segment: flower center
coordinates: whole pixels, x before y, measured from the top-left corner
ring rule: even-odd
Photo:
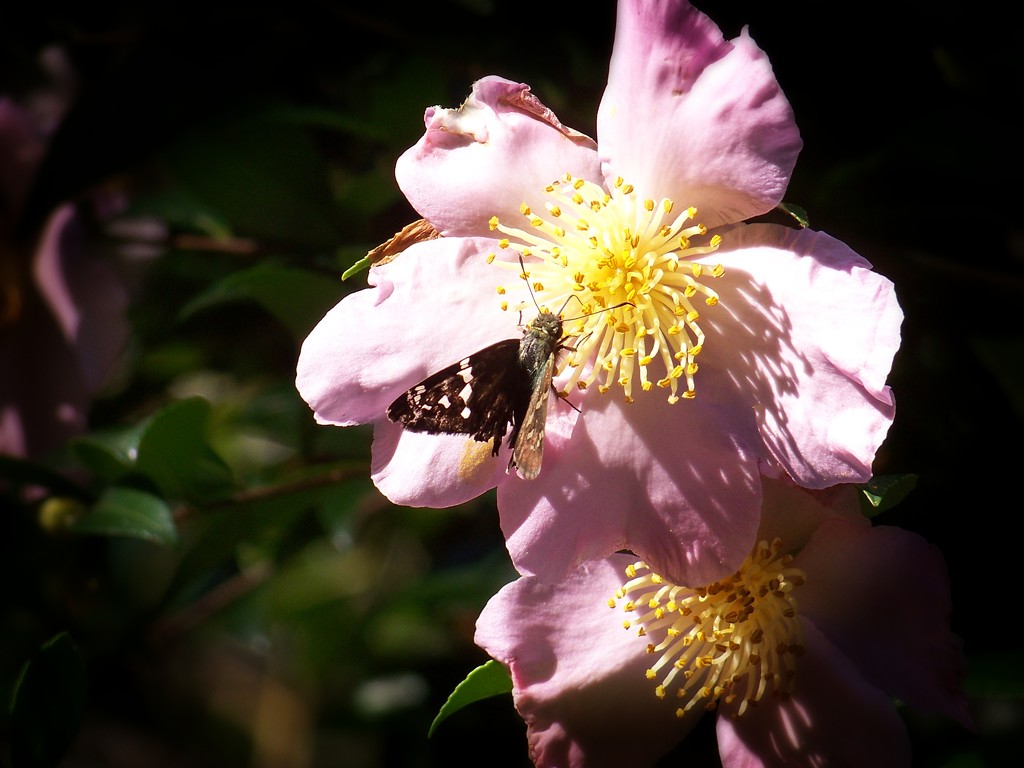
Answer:
[[[574,369],[565,387],[585,389],[596,382],[602,394],[616,383],[622,387],[626,401],[632,403],[635,379],[646,392],[655,384],[669,390],[669,403],[695,396],[696,359],[704,344],[697,304],[716,305],[720,297],[701,280],[724,274],[721,264],[709,268],[693,259],[717,250],[721,237],[714,235],[703,245],[691,245],[691,238],[706,236],[706,227],[692,222],[698,211],[691,207],[675,214],[672,200],[643,200],[619,177],[607,193],[601,186],[567,174],[544,189],[548,197],[545,217],[523,204],[521,211],[530,227],[508,227],[493,216],[489,227],[505,235],[498,245],[541,260],[528,266],[527,277],[539,304],[563,308],[574,295],[581,305],[577,324],[566,331],[579,339],[559,371],[569,366]],[[652,382],[650,368],[657,359],[665,375]],[[582,364],[592,359],[592,368]]]
[[[625,569],[629,579],[607,603],[614,609],[618,600],[626,600],[622,608],[635,616],[623,622],[627,629],[636,626],[638,637],[651,637],[646,651],[659,657],[647,671],[648,679],[659,680],[654,693],[661,699],[673,688],[681,704],[675,713],[679,717],[698,705],[713,710],[721,699],[734,707],[736,718],[767,695],[788,695],[792,689],[797,659],[803,652],[803,635],[792,591],[806,580],[803,572],[790,566],[792,555],[777,556],[783,544],[776,538],[771,544],[762,540],[734,575],[697,590],[667,583],[639,561]]]

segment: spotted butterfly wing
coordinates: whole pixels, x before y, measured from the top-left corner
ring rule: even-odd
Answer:
[[[489,346],[429,376],[396,399],[388,408],[387,415],[393,421],[400,422],[406,429],[434,434],[467,434],[482,442],[493,441],[493,454],[497,456],[501,441],[515,412],[524,410],[529,395],[524,396],[517,363],[519,340],[509,339]]]
[[[481,442],[492,441],[492,455],[498,455],[502,438],[511,424],[508,443],[513,452],[507,470],[518,467],[520,474],[529,480],[539,474],[543,451],[544,427],[556,353],[561,347],[562,324],[556,315],[543,311],[526,329],[522,338],[504,340],[491,345],[429,376],[396,399],[387,410],[387,417],[413,431],[435,434],[466,434]]]

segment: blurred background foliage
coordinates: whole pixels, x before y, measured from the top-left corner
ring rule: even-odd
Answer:
[[[70,107],[54,133],[18,224],[18,238],[30,237],[56,207],[106,191],[126,202],[114,215],[87,217],[87,247],[115,266],[127,292],[128,343],[90,409],[88,430],[37,456],[0,458],[0,697],[11,705],[0,717],[0,766],[256,766],[260,767],[528,765],[523,728],[507,696],[479,702],[426,733],[451,690],[487,657],[472,642],[475,615],[497,588],[513,578],[490,496],[451,510],[414,510],[389,506],[368,481],[369,430],[318,427],[293,387],[295,359],[304,334],[345,293],[365,286],[365,274],[342,283],[340,274],[416,216],[393,183],[394,161],[421,136],[424,108],[461,104],[475,78],[492,73],[523,81],[569,125],[592,135],[613,34],[613,2],[532,6],[500,0],[451,0],[394,6],[331,0],[273,4],[163,3],[51,3],[0,7],[0,93],[22,103],[46,85],[45,58],[60,50],[74,81]],[[955,596],[952,622],[970,660],[969,692],[978,733],[908,713],[917,766],[1019,766],[1024,750],[1022,643],[1013,625],[1020,503],[1010,481],[1022,464],[1024,240],[1020,214],[1022,64],[1004,3],[898,2],[849,5],[710,1],[697,4],[732,37],[745,25],[770,56],[806,141],[787,199],[808,211],[811,224],[849,242],[894,281],[908,319],[892,378],[898,418],[876,462],[877,474],[917,474],[915,491],[877,520],[917,531],[943,549]],[[714,732],[705,727],[663,764],[715,764]],[[32,381],[35,368],[0,360],[0,376]]]

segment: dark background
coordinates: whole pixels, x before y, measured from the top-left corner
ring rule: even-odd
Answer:
[[[458,106],[478,76],[497,74],[527,82],[563,122],[592,136],[613,34],[613,3],[525,5],[500,1],[388,4],[301,1],[270,5],[74,3],[0,8],[0,93],[23,94],[39,77],[33,62],[40,47],[59,43],[69,53],[79,77],[79,97],[52,145],[23,225],[31,229],[57,204],[113,177],[127,179],[139,212],[160,215],[174,234],[197,233],[197,199],[231,224],[232,237],[255,246],[243,255],[171,245],[137,283],[132,318],[142,353],[95,406],[94,425],[130,424],[169,399],[189,370],[220,373],[283,399],[298,450],[290,466],[366,457],[366,432],[323,436],[289,387],[298,344],[263,308],[233,301],[181,319],[180,310],[216,281],[265,258],[332,277],[415,216],[393,185],[393,161],[420,136],[425,106]],[[794,107],[805,144],[786,199],[808,210],[811,224],[851,244],[895,283],[904,311],[903,342],[891,377],[898,417],[875,463],[878,475],[916,473],[917,488],[881,521],[915,530],[941,548],[949,564],[954,600],[952,623],[971,661],[971,705],[979,733],[909,714],[917,765],[1014,766],[1024,754],[1021,659],[1013,575],[1021,548],[1016,474],[1022,465],[1024,236],[1020,218],[1022,57],[1006,3],[897,2],[853,5],[711,1],[697,4],[732,37],[748,24]],[[427,741],[426,728],[451,689],[485,657],[472,644],[472,621],[494,586],[510,578],[490,500],[451,512],[389,510],[363,483],[344,502],[347,533],[379,555],[403,542],[427,564],[396,582],[382,576],[376,596],[340,589],[312,615],[288,585],[242,592],[259,607],[240,611],[229,593],[211,607],[167,596],[181,561],[103,541],[58,540],[13,523],[0,543],[12,609],[5,614],[4,686],[35,647],[56,631],[71,630],[87,659],[89,691],[85,720],[65,765],[426,766],[478,760],[497,765],[526,765],[523,728],[506,696],[457,713]],[[318,498],[280,530],[239,524],[233,546],[272,541],[271,563],[282,566],[333,535]],[[381,679],[403,693],[389,709],[358,708],[359,693]],[[716,759],[709,728],[665,763]],[[231,583],[241,570],[218,561],[204,570],[207,586]],[[459,592],[462,567],[482,562],[488,577]],[[427,596],[411,588],[425,572],[442,579]],[[240,639],[257,624],[273,651]],[[87,604],[74,604],[75,583],[96,586]],[[288,117],[270,129],[261,121],[268,109]],[[241,158],[255,158],[258,173],[246,176]],[[161,635],[182,614],[191,623]],[[363,285],[359,276],[337,293]]]

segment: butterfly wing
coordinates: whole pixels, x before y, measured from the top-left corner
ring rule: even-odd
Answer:
[[[471,435],[480,442],[493,441],[492,455],[498,454],[502,437],[506,433],[509,423],[519,419],[513,415],[523,411],[529,398],[528,383],[523,381],[523,371],[516,361],[520,344],[516,338],[495,343],[429,376],[396,399],[387,410],[387,417],[413,431],[435,434],[447,433]]]
[[[521,421],[514,430],[510,440],[513,450],[508,469],[517,468],[519,473],[523,478],[533,480],[539,475],[542,463],[547,409],[555,364],[555,354],[551,353],[536,375],[536,380],[532,383],[529,401]]]

